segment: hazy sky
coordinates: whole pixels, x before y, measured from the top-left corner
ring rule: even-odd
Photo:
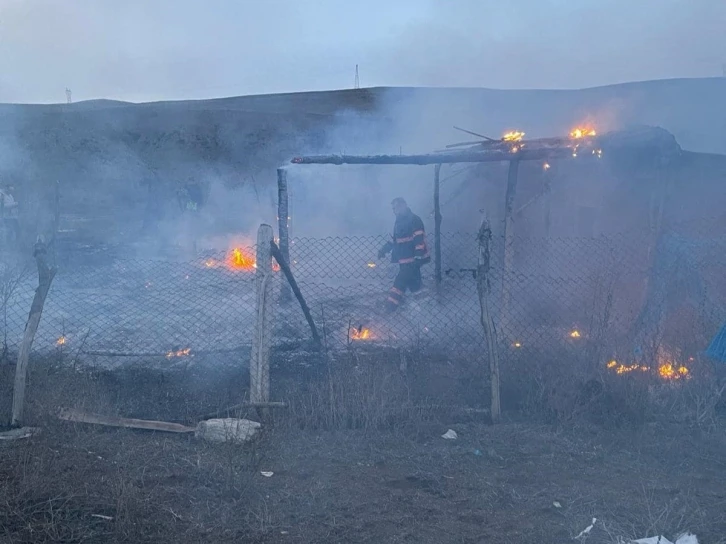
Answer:
[[[64,102],[66,86],[72,88],[74,101],[102,97],[136,101],[209,97],[353,87],[355,63],[360,65],[361,86],[479,86],[499,88],[577,88],[634,80],[721,75],[726,53],[726,0],[186,0],[0,0],[0,102]]]

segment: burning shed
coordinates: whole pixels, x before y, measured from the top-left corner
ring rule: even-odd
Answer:
[[[590,289],[601,269],[621,271],[620,289],[629,294],[615,311],[631,317],[622,320],[621,333],[631,329],[648,310],[646,305],[657,252],[666,230],[692,240],[705,217],[711,217],[722,227],[718,203],[723,201],[725,185],[716,181],[726,176],[726,157],[683,151],[672,134],[658,127],[641,127],[599,135],[593,127],[577,127],[564,137],[526,139],[524,132],[512,131],[497,139],[475,134],[479,140],[449,145],[445,150],[425,154],[364,156],[341,155],[293,157],[292,164],[433,165],[433,239],[436,285],[441,288],[448,273],[475,269],[476,261],[475,238],[471,236],[469,251],[448,251],[442,244],[442,223],[449,231],[474,232],[483,211],[494,229],[493,259],[500,298],[499,321],[505,336],[516,339],[517,332],[509,317],[514,306],[525,308],[526,319],[560,325],[585,319],[574,315],[583,306],[584,294],[573,290],[564,297],[547,292],[543,284],[587,277],[582,287]],[[280,248],[286,253],[288,241],[287,170],[278,169]],[[443,166],[466,164],[466,175],[448,183],[442,192],[442,183],[454,177]]]

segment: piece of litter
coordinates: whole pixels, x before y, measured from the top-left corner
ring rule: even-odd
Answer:
[[[562,508],[562,506],[560,502],[556,501],[554,501],[553,504],[554,507],[557,508]]]
[[[113,521],[113,517],[99,514],[92,514],[91,517],[97,518],[109,521]]]
[[[587,527],[579,534],[574,539],[578,539],[590,533],[594,526],[597,521],[597,518],[593,518],[591,524]]]
[[[655,536],[653,537],[645,538],[633,541],[632,540],[633,544],[674,544],[669,540],[662,536]]]
[[[449,440],[454,440],[458,438],[457,434],[454,430],[450,429],[447,432],[442,435],[442,438]]]
[[[262,470],[261,475],[268,478],[273,476],[275,474],[272,472],[263,471]]]
[[[281,533],[279,534],[283,535],[287,535],[290,533],[287,531],[281,531]]]

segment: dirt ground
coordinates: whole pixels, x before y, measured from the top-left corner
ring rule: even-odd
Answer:
[[[0,444],[0,542],[137,542],[257,542],[272,543],[299,542],[534,543],[571,541],[597,517],[587,542],[616,542],[618,537],[674,536],[689,529],[704,543],[726,543],[726,427],[721,420],[701,428],[662,419],[618,428],[575,423],[564,426],[524,421],[510,413],[502,424],[490,425],[481,415],[445,410],[412,411],[392,417],[326,419],[325,414],[312,418],[314,387],[301,388],[299,381],[316,379],[313,373],[292,373],[302,394],[285,409],[268,416],[260,437],[245,446],[211,445],[188,435],[123,430],[60,422],[50,415],[55,406],[70,404],[91,411],[190,423],[206,413],[239,401],[239,392],[246,387],[246,373],[240,369],[200,369],[171,373],[133,369],[89,373],[37,366],[30,379],[29,418],[43,429],[37,437]],[[3,418],[8,408],[11,366],[0,367]],[[368,400],[376,387],[358,382]],[[450,428],[459,434],[455,441],[440,437]],[[257,418],[258,414],[238,412],[237,416]],[[387,383],[394,382],[393,374],[380,376]],[[337,396],[347,389],[336,386]]]

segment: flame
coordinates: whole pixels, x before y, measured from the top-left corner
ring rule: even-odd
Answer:
[[[372,262],[368,262],[367,265],[368,268],[376,268],[376,263]]]
[[[503,135],[502,141],[509,142],[518,142],[522,140],[525,134],[524,132],[518,131],[510,131]]]
[[[689,373],[689,369],[682,365],[676,367],[676,366],[671,363],[664,363],[658,366],[658,372],[660,377],[667,380],[676,380],[682,378],[688,377]]]
[[[581,333],[577,330],[575,329],[570,332],[569,335],[570,338],[576,339],[581,337]]]
[[[551,167],[552,166],[548,163],[544,163],[543,165],[543,169],[546,170],[550,169]]]
[[[515,342],[511,345],[515,348],[521,348],[522,346],[522,344],[521,343],[517,341],[518,342]]]
[[[689,378],[689,369],[683,365],[677,366],[669,362],[665,362],[657,365],[657,372],[659,377],[665,380],[677,380],[683,378]],[[606,367],[619,375],[631,373],[635,371],[647,372],[651,372],[651,367],[646,365],[640,365],[636,363],[626,365],[619,363],[615,360],[612,360],[607,363]]]
[[[65,336],[61,336],[56,340],[55,344],[58,346],[62,346],[66,344],[67,340]]]
[[[235,247],[228,253],[227,261],[230,268],[245,270],[253,270],[256,266],[255,258],[250,255],[247,251],[239,247]]]
[[[570,139],[581,139],[587,137],[592,137],[597,135],[596,130],[590,127],[577,127],[570,132]]]
[[[349,333],[351,340],[368,340],[373,339],[373,336],[371,330],[362,326],[357,328],[355,327],[351,327]]]
[[[187,348],[183,349],[174,351],[169,351],[166,355],[167,358],[177,357],[181,357],[190,355],[191,349],[192,348]]]

